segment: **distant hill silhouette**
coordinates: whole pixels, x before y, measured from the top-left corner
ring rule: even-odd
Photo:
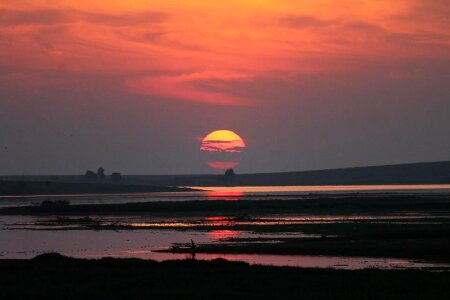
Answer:
[[[450,183],[450,161],[444,161],[441,162],[415,163],[407,164],[361,167],[308,171],[249,174],[236,174],[233,180],[234,186],[251,186],[274,185],[278,186],[299,185],[372,185],[395,184],[441,184]],[[172,185],[175,181],[178,185],[187,186],[204,186],[229,185],[222,175],[188,175],[180,176],[168,175],[166,176],[126,176],[126,181],[147,184]]]
[[[392,165],[347,168],[292,172],[245,174],[236,173],[233,177],[233,185],[238,186],[250,186],[273,185],[281,186],[294,185],[371,185],[394,184],[450,184],[450,161],[416,163]],[[222,186],[230,185],[229,178],[223,175],[122,175],[121,184],[164,186]],[[81,182],[84,180],[84,176],[4,176],[3,180],[14,180],[19,181],[20,179],[36,181]]]
[[[106,184],[86,183],[64,182],[38,181],[0,181],[0,196],[34,195],[56,195],[79,194],[98,194],[121,193],[167,192],[189,190],[180,188],[161,186],[138,185],[124,184]]]
[[[237,182],[241,185],[265,185],[270,182],[274,185],[355,185],[396,184],[439,184],[450,183],[450,160],[444,162],[422,163],[362,167],[335,169],[312,171],[276,173],[237,175]]]

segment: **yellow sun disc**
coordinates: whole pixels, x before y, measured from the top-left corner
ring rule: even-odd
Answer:
[[[239,135],[232,131],[228,130],[216,130],[206,135],[202,140],[200,149],[207,157],[207,163],[211,168],[222,169],[233,168],[239,164],[239,155],[246,146],[245,142]]]

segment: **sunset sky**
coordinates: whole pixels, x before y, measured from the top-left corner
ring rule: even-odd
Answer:
[[[210,132],[219,129],[232,129],[244,139],[246,146],[236,173],[286,171],[444,160],[450,160],[450,2],[446,0],[351,0],[345,1],[305,0],[173,1],[169,0],[91,1],[0,0],[0,174],[82,174],[87,169],[105,168],[107,173],[118,171],[124,174],[179,174],[214,172],[202,160],[199,149],[202,138]]]

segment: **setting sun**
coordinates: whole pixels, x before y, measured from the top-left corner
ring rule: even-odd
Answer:
[[[244,140],[239,135],[232,131],[228,130],[217,130],[207,134],[203,139],[199,150],[207,156],[207,163],[210,167],[218,169],[226,169],[236,167],[239,163],[238,156],[246,147]]]

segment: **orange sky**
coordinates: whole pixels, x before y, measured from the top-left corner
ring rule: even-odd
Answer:
[[[446,0],[288,0],[243,0],[213,1],[131,0],[127,1],[31,0],[10,1],[0,0],[0,137],[0,173],[78,173],[100,165],[131,173],[186,173],[207,171],[198,156],[199,142],[195,137],[220,128],[230,129],[243,136],[248,147],[243,155],[238,171],[259,172],[325,168],[449,159],[450,139],[436,138],[448,136],[450,113],[450,2]]]
[[[266,77],[288,82],[303,74],[334,74],[347,73],[377,63],[406,62],[383,71],[385,76],[394,80],[413,77],[427,76],[426,71],[408,68],[407,61],[414,60],[449,58],[449,1],[434,0],[432,8],[424,0],[370,1],[330,1],[326,0],[294,1],[158,1],[54,1],[0,1],[1,67],[11,71],[1,75],[3,80],[19,87],[50,85],[69,85],[81,80],[83,75],[116,76],[122,78],[120,87],[131,93],[162,96],[172,100],[200,102],[222,105],[258,105],[259,99],[233,90],[233,86]],[[46,71],[62,75],[47,76]]]

